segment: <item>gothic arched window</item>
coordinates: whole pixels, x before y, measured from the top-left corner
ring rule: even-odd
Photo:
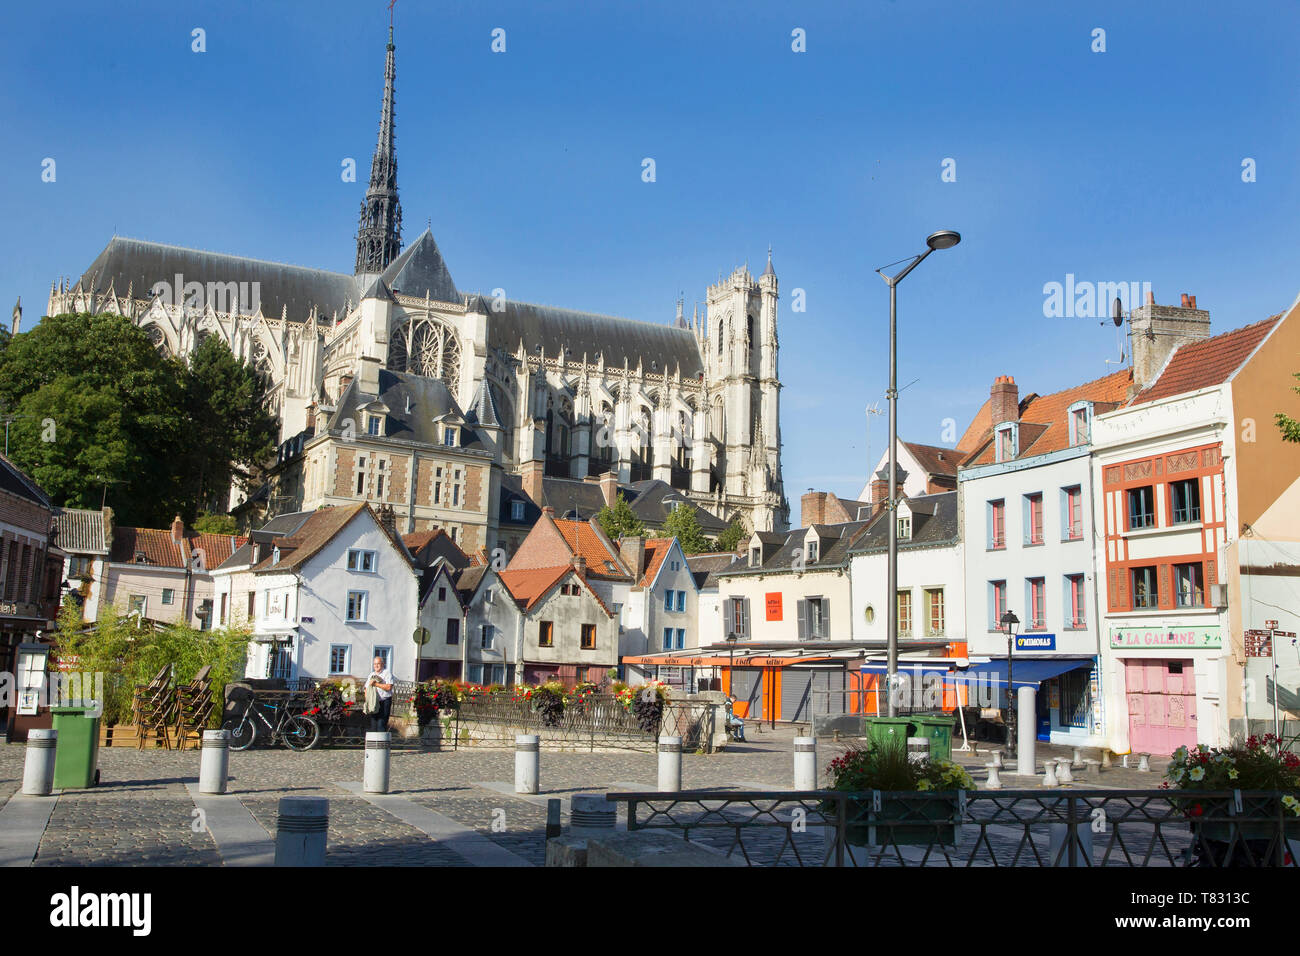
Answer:
[[[458,338],[452,328],[426,316],[406,320],[394,332],[388,362],[389,369],[443,381],[454,395],[458,390],[461,352]]]

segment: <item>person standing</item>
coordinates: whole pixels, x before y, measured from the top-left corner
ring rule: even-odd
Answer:
[[[373,689],[377,698],[376,709],[370,713],[370,732],[387,732],[393,694],[394,678],[383,657],[377,655],[373,661],[373,671],[367,678],[366,689],[367,697]]]

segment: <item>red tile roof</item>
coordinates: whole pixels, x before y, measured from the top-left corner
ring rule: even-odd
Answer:
[[[958,465],[962,455],[954,449],[909,442],[901,442],[908,449],[916,461],[928,475],[943,475],[956,477]]]
[[[1020,444],[1018,458],[1047,454],[1069,447],[1068,407],[1078,401],[1089,401],[1106,408],[1095,408],[1097,412],[1109,410],[1125,400],[1131,379],[1131,370],[1124,369],[1098,379],[1049,395],[1032,394],[1020,403]],[[987,423],[989,415],[987,406],[981,412],[985,421],[985,431],[977,443],[969,433],[962,438],[972,446],[972,454],[962,462],[965,467],[994,463],[995,457],[991,423]]]
[[[514,598],[526,610],[530,610],[538,604],[570,573],[574,570],[570,565],[557,567],[498,572],[498,576]],[[613,617],[612,612],[586,579],[575,575],[582,585],[595,599],[608,616]]]
[[[183,568],[188,565],[187,557],[196,550],[202,550],[205,569],[213,569],[229,558],[234,551],[249,539],[242,537],[205,533],[186,533],[183,539],[187,549],[184,555],[173,539],[170,530],[148,529],[119,526],[113,529],[113,538],[109,560],[118,563],[136,563],[137,552],[143,555],[142,563],[160,567]]]
[[[1136,405],[1225,383],[1230,380],[1282,318],[1278,315],[1208,339],[1183,345],[1176,349],[1154,383],[1136,396],[1129,404]]]
[[[586,561],[589,574],[595,577],[620,580],[628,580],[630,576],[617,550],[594,526],[594,521],[582,521],[562,519],[553,520],[572,553],[582,556]],[[609,561],[613,566],[613,571],[605,565]]]
[[[654,579],[671,548],[674,538],[651,538],[646,541],[645,555],[646,565],[645,571],[639,585],[646,588],[652,586]]]

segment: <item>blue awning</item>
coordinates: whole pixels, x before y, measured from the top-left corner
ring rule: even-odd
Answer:
[[[1092,668],[1093,658],[1058,659],[1015,660],[1012,672],[1015,687],[1036,687],[1042,682],[1079,668]],[[983,682],[1003,686],[1007,684],[1008,665],[1006,660],[996,660],[972,665],[966,669],[949,674],[945,679],[956,683]]]

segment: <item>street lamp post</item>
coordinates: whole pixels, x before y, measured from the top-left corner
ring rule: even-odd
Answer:
[[[1007,610],[999,621],[1007,634],[1008,646],[1008,656],[1007,700],[1008,756],[1016,755],[1016,703],[1013,680],[1013,648],[1015,629],[1020,622],[1018,618],[1012,611]]]
[[[933,251],[951,248],[960,242],[960,234],[951,230],[940,230],[927,237],[927,250],[911,258],[903,269],[891,277],[879,269],[875,270],[888,285],[890,292],[890,356],[888,400],[890,441],[889,452],[889,483],[887,491],[886,519],[889,523],[888,532],[887,615],[888,661],[887,667],[888,714],[891,718],[897,716],[898,609],[897,604],[897,551],[898,547],[896,509],[897,441],[897,347],[896,342],[897,320],[897,285]]]

